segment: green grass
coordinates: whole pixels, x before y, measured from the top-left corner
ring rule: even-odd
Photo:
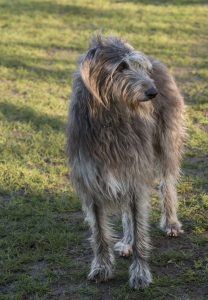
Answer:
[[[0,299],[160,299],[208,299],[208,180],[208,100],[208,69],[207,50],[208,10],[207,1],[187,0],[164,1],[152,0],[76,1],[0,0],[0,129],[0,295]],[[144,291],[131,291],[128,286],[128,269],[130,260],[117,259],[116,276],[111,282],[103,284],[92,284],[87,282],[86,278],[92,254],[87,239],[89,233],[80,212],[81,206],[69,183],[67,164],[65,153],[65,127],[73,73],[76,67],[76,61],[80,54],[85,51],[90,37],[93,33],[100,30],[104,33],[118,35],[126,39],[138,49],[165,62],[174,74],[186,101],[189,137],[183,164],[183,176],[178,187],[180,202],[180,217],[184,225],[185,235],[175,240],[166,239],[157,227],[160,213],[158,200],[155,195],[152,200],[151,229],[153,248],[150,262],[154,278],[152,286]]]

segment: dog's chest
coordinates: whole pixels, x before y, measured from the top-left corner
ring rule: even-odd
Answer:
[[[111,195],[109,196],[113,196],[113,198],[117,198],[120,195],[124,195],[127,189],[127,184],[124,184],[124,180],[122,183],[122,180],[120,178],[116,178],[116,177],[113,173],[109,171],[107,174],[106,182],[107,190],[107,192]]]
[[[131,163],[135,164],[139,157],[142,159],[146,159],[152,152],[152,141],[153,129],[152,124],[145,123],[144,121],[135,118],[129,121],[123,120],[121,122],[111,126],[104,128],[103,132],[100,136],[101,139],[100,142],[104,147],[104,151],[108,152],[109,157],[111,157],[112,161],[116,161],[119,163],[120,158],[120,163],[130,165]],[[107,146],[105,149],[105,144],[107,142]]]

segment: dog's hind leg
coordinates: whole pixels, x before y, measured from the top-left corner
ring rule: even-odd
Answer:
[[[112,277],[113,271],[113,267],[114,259],[112,247],[112,237],[109,226],[108,226],[104,209],[100,204],[98,205],[93,203],[90,207],[87,208],[87,218],[90,224],[92,232],[92,245],[94,253],[94,258],[91,265],[91,270],[88,276],[88,280],[102,281],[106,281]]]
[[[148,265],[147,261],[150,247],[149,245],[148,226],[148,218],[149,198],[149,194],[148,189],[145,185],[140,187],[139,191],[135,194],[132,195],[131,205],[130,203],[131,210],[133,229],[133,247],[132,245],[133,253],[133,262],[130,268],[130,278],[129,282],[131,287],[135,289],[140,288],[144,288],[148,286],[152,281],[152,277]]]
[[[116,243],[114,247],[114,250],[119,253],[119,255],[123,257],[127,257],[131,255],[132,253],[133,234],[132,222],[132,218],[130,212],[126,210],[122,214],[122,220],[123,232],[123,236],[122,240]]]
[[[169,175],[162,178],[164,179],[161,182],[160,187],[160,191],[162,207],[162,214],[160,226],[162,230],[164,230],[167,234],[167,235],[171,237],[175,237],[179,234],[183,232],[181,229],[182,226],[178,219],[177,214],[177,210],[178,204],[176,186],[176,180],[173,175]]]

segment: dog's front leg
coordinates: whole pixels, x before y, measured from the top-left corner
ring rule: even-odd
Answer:
[[[167,234],[167,235],[171,237],[175,237],[184,231],[181,228],[182,226],[178,219],[177,214],[178,202],[177,197],[176,184],[177,180],[171,175],[167,175],[169,176],[164,176],[163,180],[161,181],[160,188],[161,195],[162,213],[161,221],[160,225],[162,230],[164,230]]]
[[[148,189],[147,187],[143,186],[137,192],[132,195],[131,204],[130,203],[131,209],[133,229],[133,262],[130,268],[130,286],[135,289],[140,288],[144,288],[148,286],[152,281],[152,277],[148,265],[147,261],[150,248],[149,246],[148,225],[149,196]]]
[[[102,281],[106,281],[112,277],[113,271],[113,267],[114,259],[112,247],[112,237],[109,226],[108,226],[104,209],[102,205],[92,204],[92,208],[88,208],[88,220],[90,224],[92,232],[92,245],[94,254],[94,258],[91,264],[91,270],[88,276],[88,280]]]

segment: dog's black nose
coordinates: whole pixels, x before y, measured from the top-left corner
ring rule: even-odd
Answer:
[[[145,92],[145,95],[149,98],[147,99],[151,99],[155,98],[158,93],[156,88],[153,87],[149,89]]]

